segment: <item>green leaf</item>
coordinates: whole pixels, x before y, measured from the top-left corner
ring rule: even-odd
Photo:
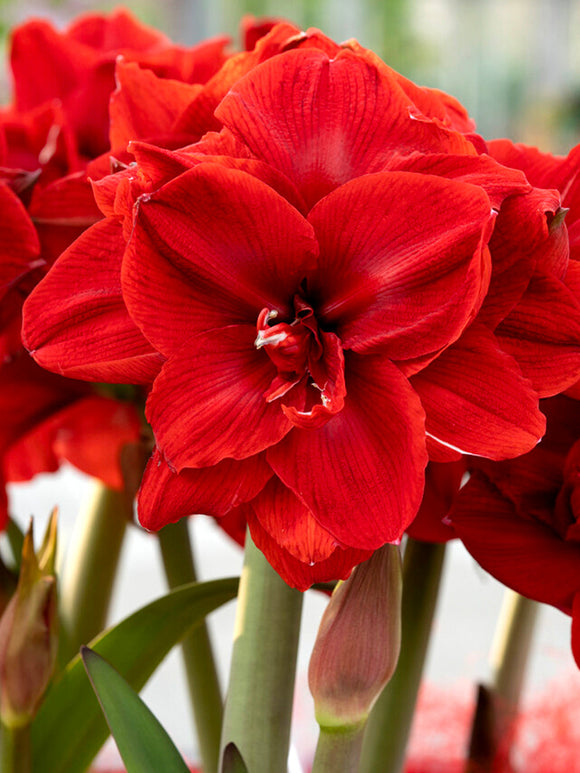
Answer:
[[[170,649],[213,610],[235,597],[238,586],[237,577],[202,583],[192,583],[181,587],[148,605],[92,641],[91,648],[108,660],[136,691],[140,690]],[[79,655],[70,662],[59,679],[50,689],[31,726],[32,756],[32,773],[83,773],[109,735],[108,728],[94,693],[87,678]]]
[[[188,769],[167,733],[139,696],[111,665],[99,655],[87,647],[81,647],[81,656],[86,670],[128,773],[189,773]]]

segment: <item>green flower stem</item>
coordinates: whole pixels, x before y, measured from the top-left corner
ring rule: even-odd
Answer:
[[[406,545],[403,562],[402,629],[401,651],[396,670],[391,680],[381,694],[370,714],[364,738],[360,769],[360,773],[399,773],[403,768],[406,750],[428,645],[432,622],[436,607],[446,545],[422,542],[409,538]]]
[[[216,773],[218,768],[220,738],[223,714],[223,706],[218,676],[207,626],[204,622],[193,630],[182,642],[182,652],[203,768],[206,773]],[[173,589],[187,583],[197,581],[197,578],[187,518],[159,530],[158,536],[165,573],[169,588]]]
[[[229,688],[227,697],[221,745],[223,751],[231,742],[238,748],[249,773],[286,773],[290,733],[290,727],[297,652],[303,596],[300,592],[287,586],[281,579],[254,544],[248,532],[246,539],[245,556],[239,591]]]
[[[540,604],[508,589],[505,594],[497,625],[490,658],[492,669],[492,678],[490,686],[481,688],[472,728],[467,771],[491,771],[497,753],[508,754],[512,727],[517,714]]]
[[[61,628],[59,652],[59,663],[62,667],[78,652],[82,644],[86,644],[106,626],[109,607],[123,543],[131,511],[132,504],[125,493],[112,490],[99,481],[95,481],[92,498],[87,508],[80,515],[67,553],[66,562],[59,590],[59,601]]]
[[[1,728],[0,743],[0,771],[3,773],[31,773],[30,725],[26,724],[22,726],[16,727],[9,726],[2,724]]]
[[[365,723],[353,728],[344,728],[340,729],[321,727],[312,769],[312,773],[357,773],[359,764],[364,733]]]

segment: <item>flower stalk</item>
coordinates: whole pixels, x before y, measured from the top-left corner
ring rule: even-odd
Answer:
[[[252,773],[286,773],[287,767],[295,673],[303,594],[284,583],[255,545],[247,532],[244,563],[239,590],[229,688],[226,702],[221,745],[222,753],[231,742],[237,747],[248,770]]]
[[[106,626],[108,613],[127,525],[131,515],[132,502],[126,493],[116,491],[95,480],[92,496],[85,510],[81,513],[68,552],[60,589],[61,641],[59,651],[59,663],[62,668],[77,653],[82,644],[87,644]]]
[[[218,768],[220,738],[223,715],[223,707],[218,675],[207,625],[203,623],[193,630],[182,642],[181,646],[189,692],[204,773],[216,773]],[[165,527],[158,534],[159,543],[168,587],[172,589],[184,584],[197,581],[197,576],[187,519],[182,519],[176,523]]]
[[[384,773],[398,773],[403,769],[405,754],[429,641],[429,637],[436,607],[443,566],[445,544],[428,543],[408,538],[405,549],[403,563],[402,626],[401,652],[396,670],[391,680],[378,699],[369,717],[363,743],[360,768],[360,773],[373,773],[379,769]]]
[[[20,726],[12,726],[2,723],[0,738],[0,770],[4,773],[31,773],[32,767],[30,739],[30,723],[26,723]]]
[[[493,770],[494,765],[499,758],[509,758],[514,725],[517,714],[540,604],[507,588],[500,613],[490,655],[492,678],[490,687],[480,686],[477,705],[472,727],[466,773],[487,773]]]

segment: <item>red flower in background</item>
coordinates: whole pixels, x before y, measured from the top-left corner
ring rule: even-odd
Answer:
[[[228,83],[230,89],[215,114],[226,128],[194,145],[173,152],[134,142],[131,146],[139,165],[96,183],[97,198],[107,218],[92,228],[65,253],[27,304],[26,342],[42,365],[86,378],[155,383],[147,407],[159,447],[147,469],[139,500],[142,523],[156,528],[195,511],[248,519],[255,539],[287,581],[301,588],[326,577],[343,576],[372,549],[399,536],[414,517],[420,499],[426,458],[424,420],[445,426],[437,407],[441,389],[453,398],[443,409],[455,434],[437,440],[497,458],[530,450],[544,431],[537,393],[492,333],[475,324],[496,266],[488,250],[497,213],[505,201],[527,201],[511,218],[523,230],[530,219],[543,239],[548,231],[545,206],[558,210],[558,198],[544,191],[535,194],[523,176],[477,153],[483,142],[467,133],[473,128],[460,106],[444,95],[416,88],[364,51],[341,50],[317,31],[280,40],[289,25],[279,25],[258,42],[255,50],[228,61],[186,111],[189,119]],[[257,64],[270,49],[297,48]],[[231,83],[236,68],[247,76]]]
[[[580,403],[572,398],[559,396],[543,402],[542,409],[548,418],[547,432],[539,446],[523,457],[498,463],[478,459],[470,461],[471,477],[459,494],[451,513],[452,526],[469,551],[484,568],[507,586],[530,598],[550,604],[572,616],[572,651],[580,667]]]

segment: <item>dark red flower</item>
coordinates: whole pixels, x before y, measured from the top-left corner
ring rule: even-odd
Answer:
[[[527,597],[550,604],[572,616],[572,651],[580,667],[580,402],[562,395],[542,402],[542,409],[548,418],[547,432],[539,446],[524,456],[498,463],[484,460],[470,460],[471,477],[459,494],[450,516],[453,528],[476,560],[497,579]]]
[[[203,90],[202,106],[227,83],[236,67],[249,74],[234,83],[215,113],[226,128],[193,146],[172,152],[135,142],[131,147],[139,164],[95,185],[106,220],[90,229],[60,259],[26,305],[26,342],[42,365],[87,378],[154,382],[147,409],[159,450],[149,464],[140,495],[140,519],[151,529],[199,510],[220,516],[237,511],[248,520],[256,542],[288,582],[305,588],[316,579],[341,576],[378,546],[398,538],[414,517],[421,498],[426,457],[424,415],[437,442],[499,458],[532,449],[545,428],[536,392],[484,323],[474,325],[493,275],[489,246],[502,202],[531,193],[525,177],[480,154],[466,134],[468,121],[450,97],[418,89],[365,53],[339,48],[319,33],[288,38],[283,24],[260,39],[255,50],[228,61]],[[296,48],[256,64],[270,48]],[[451,435],[444,433],[452,415]]]

